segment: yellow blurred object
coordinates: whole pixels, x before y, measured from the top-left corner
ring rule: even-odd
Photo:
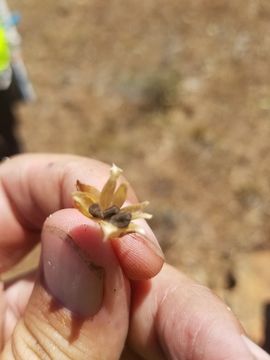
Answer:
[[[3,26],[0,25],[0,72],[8,69],[10,65],[10,53],[8,44]]]

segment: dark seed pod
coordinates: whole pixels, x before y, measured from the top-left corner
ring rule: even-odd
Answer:
[[[90,206],[88,210],[90,214],[94,217],[103,219],[103,214],[101,209],[99,205],[95,203]]]
[[[120,209],[120,208],[114,205],[110,207],[103,211],[103,215],[104,219],[108,219],[115,215],[119,213]]]
[[[127,212],[121,212],[117,214],[112,216],[109,221],[114,225],[118,227],[119,228],[124,228],[128,226],[130,224],[132,217],[131,213]]]

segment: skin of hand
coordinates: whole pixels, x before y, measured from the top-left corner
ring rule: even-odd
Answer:
[[[7,287],[0,283],[0,335],[1,359],[58,359],[143,359],[216,360],[236,360],[269,359],[270,357],[245,336],[241,327],[232,313],[210,290],[194,282],[164,262],[162,252],[154,235],[146,223],[142,221],[146,236],[134,234],[104,241],[99,225],[74,209],[71,196],[77,179],[101,189],[108,177],[109,167],[99,162],[85,158],[68,155],[20,155],[0,164],[0,206],[1,210],[0,225],[0,272],[5,271],[14,265],[41,240],[42,252],[39,269],[36,275],[18,281]],[[128,202],[136,203],[136,196],[130,187]]]

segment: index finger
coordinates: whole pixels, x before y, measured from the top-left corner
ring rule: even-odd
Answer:
[[[168,265],[165,265],[158,275],[153,280],[132,283],[132,301],[129,332],[129,345],[144,358],[155,359],[167,359],[218,360],[235,360],[270,359],[261,349],[248,346],[244,336],[244,330],[229,308],[215,295],[207,288],[189,279],[185,275]],[[254,357],[257,353],[259,357]]]
[[[21,258],[39,239],[40,231],[45,220],[49,215],[60,209],[73,207],[73,202],[71,194],[75,189],[75,184],[77,179],[86,184],[90,184],[100,190],[108,178],[109,166],[98,161],[72,155],[32,154],[18,156],[1,164],[0,169],[0,206],[1,210],[0,225],[1,236],[0,241],[0,271],[7,269]],[[148,249],[147,254],[154,252],[159,255],[155,257],[155,271],[163,265],[163,259],[156,239],[145,222],[141,225],[145,228],[148,242],[138,242],[137,249],[141,255],[145,253],[142,249]],[[121,242],[114,241],[114,249],[122,266],[126,267],[125,271],[129,274],[129,269],[139,258],[132,256],[126,261],[127,250],[131,245],[129,235],[125,235]],[[129,185],[128,202],[136,202],[136,195]],[[132,253],[136,256],[136,247],[132,241]],[[148,260],[139,265],[149,268]]]

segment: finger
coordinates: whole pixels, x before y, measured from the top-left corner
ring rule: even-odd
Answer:
[[[242,337],[243,330],[229,309],[215,296],[206,288],[191,281],[171,267],[166,265],[160,273],[151,281],[143,282],[135,282],[132,289],[133,299],[129,338],[130,343],[133,349],[137,349],[142,356],[147,359],[216,360],[255,360]]]
[[[0,321],[2,325],[2,337],[4,344],[10,336],[15,326],[22,316],[23,315],[33,289],[34,280],[32,275],[27,278],[29,279],[24,279],[17,282],[10,286],[1,294],[1,298],[5,307],[1,309],[0,316]],[[2,347],[1,345],[0,350],[1,352]]]
[[[40,231],[43,223],[48,215],[61,208],[73,206],[71,196],[77,176],[81,179],[89,179],[94,186],[101,186],[106,177],[106,165],[95,161],[74,156],[64,155],[47,155],[21,155],[8,160],[1,164],[0,169],[0,200],[1,210],[0,227],[1,231],[0,246],[0,270],[8,267],[30,249],[39,238]]]
[[[25,155],[16,157],[0,165],[0,205],[4,216],[0,218],[0,228],[4,235],[0,239],[0,271],[9,267],[17,261],[37,240],[39,232],[46,217],[50,214],[62,208],[68,208],[73,206],[73,201],[71,195],[75,188],[75,184],[77,179],[84,183],[88,183],[100,190],[108,178],[109,172],[109,166],[90,159],[66,155],[53,155]],[[159,271],[164,261],[157,240],[148,229],[144,220],[142,226],[146,228],[147,237],[143,241],[137,240],[137,236],[131,238],[127,235],[122,243],[115,241],[114,248],[126,274],[130,274],[135,278],[140,279],[153,276]],[[156,250],[156,260],[149,263],[144,260],[134,273],[131,269],[144,251],[149,254]],[[136,196],[129,185],[128,199],[131,203],[136,201]],[[132,256],[126,257],[128,251],[131,255],[130,245],[132,245]],[[148,237],[151,242],[148,244]]]
[[[138,234],[131,234],[127,235],[122,238],[115,238],[111,240],[113,247],[123,270],[128,278],[134,280],[141,280],[148,279],[156,275],[162,267],[164,262],[164,256],[160,247],[151,229],[145,222],[141,221],[141,225],[145,230],[145,236]]]
[[[72,208],[55,212],[45,223],[42,235],[42,259],[39,277],[23,317],[14,330],[2,353],[1,359],[58,359],[72,359],[76,360],[87,359],[119,359],[127,334],[129,310],[129,288],[109,242],[104,242],[100,228],[94,223]]]
[[[3,294],[3,286],[4,285],[0,284],[0,349],[2,349],[4,337],[4,328],[3,319],[1,315],[2,314],[5,312],[5,304]]]

